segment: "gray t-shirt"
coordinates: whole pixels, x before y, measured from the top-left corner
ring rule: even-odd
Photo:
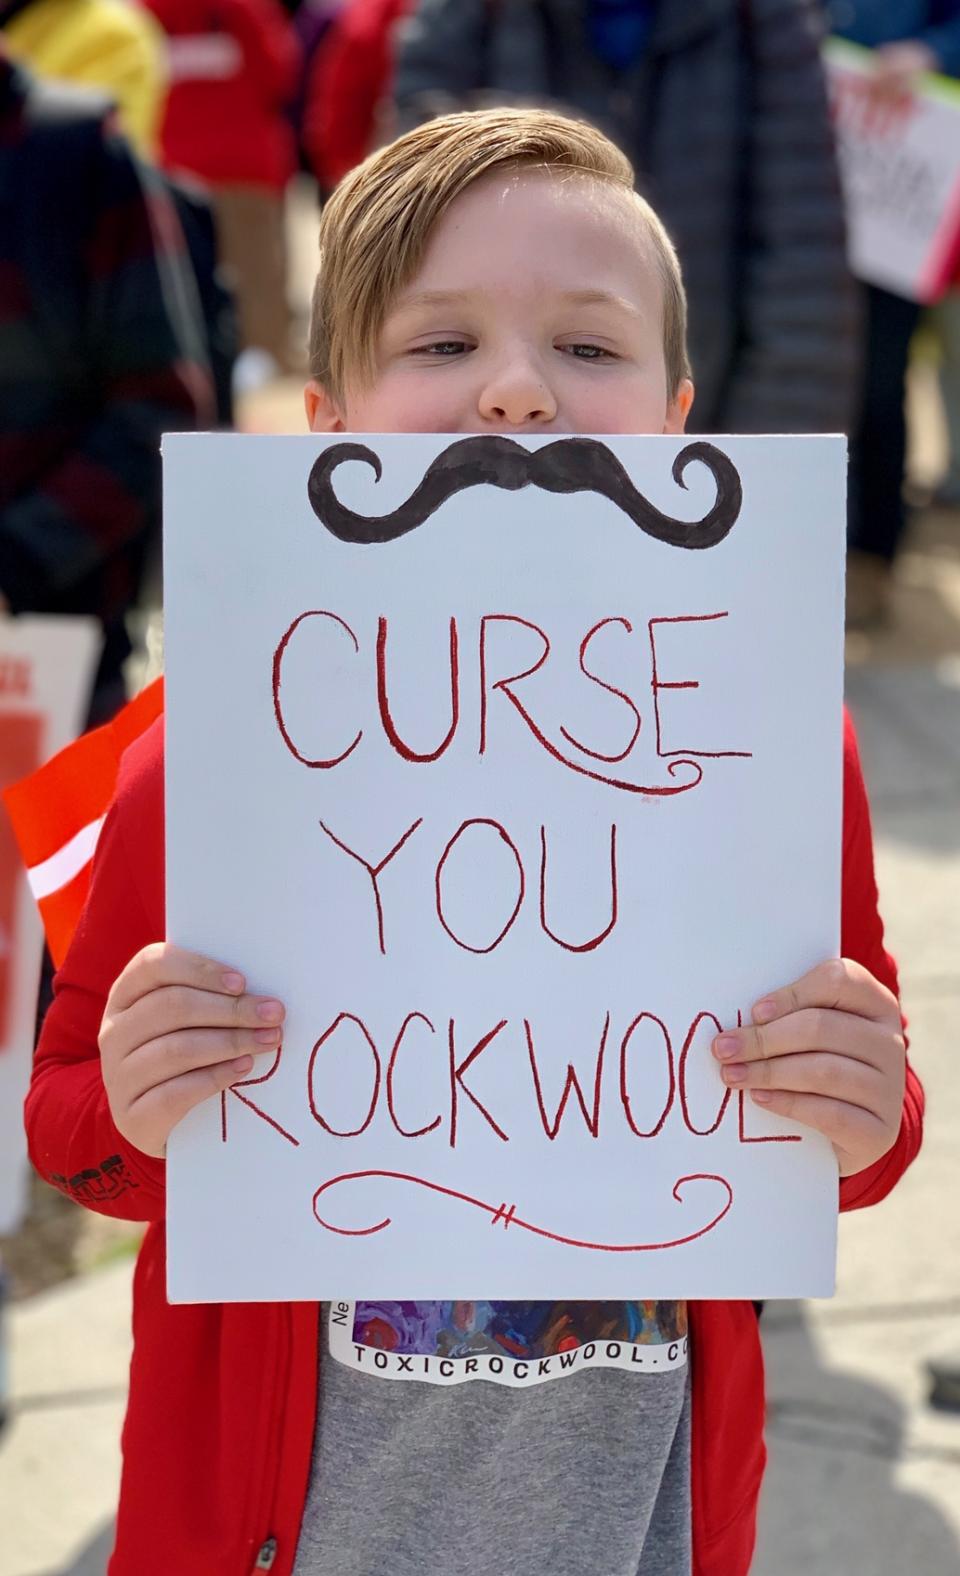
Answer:
[[[689,1576],[691,1568],[690,1421],[685,1304],[669,1302],[448,1303],[336,1303],[324,1305],[319,1409],[312,1468],[293,1576],[554,1576]]]

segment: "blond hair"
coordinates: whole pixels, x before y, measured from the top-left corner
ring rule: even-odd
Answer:
[[[373,376],[377,339],[391,304],[416,275],[432,230],[454,200],[477,180],[495,170],[529,168],[583,175],[631,193],[637,205],[662,282],[664,352],[669,396],[673,397],[689,370],[686,346],[686,302],[678,260],[664,226],[650,205],[634,193],[634,171],[628,159],[606,136],[588,124],[536,109],[496,109],[448,115],[425,123],[369,156],[342,181],[325,207],[321,218],[319,268],[313,295],[309,343],[310,375],[338,398],[349,381],[367,385]]]

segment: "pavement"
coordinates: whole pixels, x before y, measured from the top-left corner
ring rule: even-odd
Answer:
[[[768,1304],[762,1325],[768,1370],[770,1466],[762,1498],[756,1576],[960,1576],[960,1415],[931,1410],[924,1361],[951,1348],[960,1353],[960,1081],[955,1075],[960,1005],[960,515],[927,517],[902,562],[893,629],[849,645],[848,697],[857,720],[874,814],[882,911],[888,916],[888,942],[899,959],[914,1056],[929,1093],[925,1147],[919,1160],[885,1204],[841,1220],[839,1291],[833,1301]],[[17,1304],[10,1312],[13,1418],[0,1443],[0,1576],[103,1576],[110,1543],[128,1362],[131,1262],[122,1261]]]
[[[960,1571],[960,1415],[931,1410],[924,1361],[952,1349],[960,1362],[960,1083],[955,1072],[960,1010],[960,658],[947,655],[931,666],[867,666],[848,670],[848,697],[858,723],[874,814],[882,911],[888,918],[888,944],[900,962],[913,1057],[926,1086],[928,1105],[924,1147],[917,1162],[882,1206],[841,1217],[838,1294],[833,1301],[768,1304],[762,1325],[768,1370],[768,1431],[770,1466],[763,1499],[756,1576],[903,1576],[957,1576]]]

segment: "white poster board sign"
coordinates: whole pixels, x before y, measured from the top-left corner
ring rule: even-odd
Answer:
[[[873,67],[870,51],[834,38],[826,45],[826,60],[847,212],[849,262],[855,276],[923,304],[937,299],[946,288],[957,261],[960,242],[960,86],[945,77],[927,76],[919,93],[880,105],[868,90]]]
[[[73,738],[80,729],[88,702],[100,636],[95,622],[84,618],[0,617],[0,790],[28,775]],[[4,810],[0,804],[0,1235],[14,1231],[23,1216],[27,1170],[22,1108],[31,1069],[43,940],[42,928],[14,835]]]
[[[842,438],[604,439],[215,437],[165,439],[168,937],[221,959],[288,1004],[284,1045],[229,1095],[196,1108],[168,1144],[169,1291],[173,1301],[341,1298],[603,1298],[828,1294],[832,1286],[838,1173],[826,1142],[726,1094],[708,1046],[718,1027],[838,949],[845,448]]]

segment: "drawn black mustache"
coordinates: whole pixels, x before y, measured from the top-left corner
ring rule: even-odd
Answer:
[[[371,448],[351,441],[331,446],[314,462],[307,485],[311,507],[324,527],[341,541],[357,544],[388,543],[422,525],[449,497],[471,486],[490,484],[513,492],[532,484],[557,495],[593,490],[618,505],[643,532],[657,540],[683,549],[706,549],[723,541],[741,513],[742,489],[739,473],[729,457],[709,442],[693,441],[677,454],[672,467],[673,480],[685,490],[684,473],[694,460],[707,466],[716,484],[716,502],[699,521],[676,519],[661,512],[637,490],[621,463],[605,444],[593,439],[565,437],[532,451],[506,436],[472,436],[452,443],[432,461],[419,485],[405,502],[387,515],[366,517],[342,505],[333,488],[333,471],[346,461],[357,460],[372,466],[378,483],[382,475],[381,457]]]

